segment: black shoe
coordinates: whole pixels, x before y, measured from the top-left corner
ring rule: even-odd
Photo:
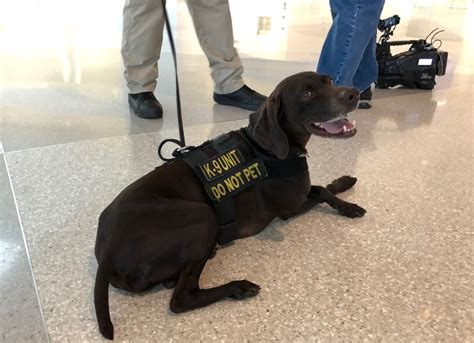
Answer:
[[[213,96],[214,101],[219,104],[233,106],[252,111],[256,111],[266,99],[267,97],[249,88],[249,87],[245,85],[238,90],[228,94],[220,94],[214,93]]]
[[[133,110],[135,114],[139,117],[147,119],[153,119],[162,118],[163,114],[163,110],[162,106],[158,100],[154,96],[153,92],[143,92],[145,93],[129,94],[128,97],[128,102],[130,106]]]
[[[372,100],[372,92],[371,87],[368,87],[360,93],[360,101],[358,107],[360,109],[369,109],[373,106],[368,102]]]
[[[372,97],[372,91],[371,87],[368,87],[360,93],[360,100],[362,100],[371,101]]]

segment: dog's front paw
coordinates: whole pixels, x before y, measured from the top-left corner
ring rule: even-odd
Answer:
[[[238,281],[232,281],[229,285],[231,291],[229,297],[233,299],[240,300],[248,297],[252,297],[258,294],[259,290],[260,290],[260,286],[246,280],[242,280]]]
[[[361,207],[355,204],[345,204],[345,205],[338,207],[338,212],[342,215],[351,218],[358,218],[364,216],[367,211]]]

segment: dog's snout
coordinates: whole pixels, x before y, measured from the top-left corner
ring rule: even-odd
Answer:
[[[340,92],[339,97],[342,102],[347,103],[351,103],[359,100],[359,91],[356,89],[352,88],[348,88]]]

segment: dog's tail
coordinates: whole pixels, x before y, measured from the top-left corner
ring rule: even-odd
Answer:
[[[112,268],[111,264],[107,256],[107,254],[103,253],[100,258],[95,282],[94,295],[94,301],[97,319],[100,331],[103,336],[108,339],[113,340],[114,334],[114,329],[111,321],[109,309],[109,296],[108,291]]]

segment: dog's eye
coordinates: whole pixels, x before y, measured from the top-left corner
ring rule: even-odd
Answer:
[[[315,91],[310,90],[306,90],[302,95],[303,100],[308,100],[312,98],[315,93],[313,92]]]

